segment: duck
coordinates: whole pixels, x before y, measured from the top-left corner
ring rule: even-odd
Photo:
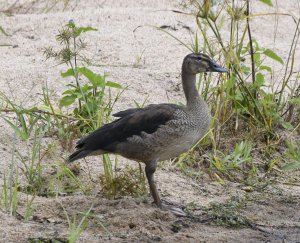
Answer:
[[[214,72],[223,73],[227,72],[227,69],[217,64],[214,60],[204,53],[191,53],[184,57],[181,70],[182,85],[184,94],[186,99],[186,105],[180,105],[168,103],[156,104],[151,104],[143,108],[131,108],[117,113],[113,115],[117,119],[100,127],[88,135],[82,138],[77,142],[75,151],[68,157],[68,162],[72,162],[83,158],[87,156],[98,155],[109,153],[119,155],[131,160],[142,162],[145,164],[145,172],[149,187],[154,203],[158,207],[162,207],[162,202],[160,198],[154,178],[154,174],[157,168],[158,162],[174,158],[187,151],[205,135],[209,128],[212,118],[208,105],[200,95],[196,87],[196,75],[200,73]]]

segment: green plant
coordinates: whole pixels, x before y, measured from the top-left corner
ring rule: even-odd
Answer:
[[[290,93],[293,97],[299,85],[295,84],[291,86],[288,81],[291,80],[294,66],[293,60],[296,49],[296,44],[299,37],[299,33],[298,28],[300,20],[294,19],[296,25],[295,35],[291,45],[291,49],[285,67],[286,71],[277,90],[265,80],[273,77],[271,67],[264,64],[266,58],[272,59],[284,65],[282,58],[272,50],[260,47],[258,43],[251,35],[251,26],[250,19],[256,15],[251,15],[250,10],[250,1],[234,1],[217,3],[213,1],[200,1],[190,0],[184,1],[185,7],[191,10],[191,15],[195,17],[198,29],[204,42],[203,48],[199,48],[198,34],[196,33],[195,43],[191,45],[193,50],[205,52],[214,57],[217,53],[225,57],[226,66],[230,69],[227,79],[222,79],[218,80],[218,87],[215,87],[215,83],[211,81],[211,77],[206,75],[199,76],[199,80],[198,87],[202,92],[205,99],[211,102],[214,113],[214,135],[221,133],[225,124],[231,125],[230,120],[241,118],[240,123],[246,122],[252,127],[261,127],[267,134],[267,144],[274,135],[278,126],[282,126],[290,130],[292,126],[285,115],[288,108],[292,114],[288,106],[289,102],[284,99],[284,93]],[[221,29],[225,27],[227,21],[229,25],[230,34],[229,38],[224,38],[221,33]],[[236,129],[240,124],[235,122]]]
[[[60,75],[64,78],[72,77],[75,81],[75,85],[70,83],[66,86],[70,88],[64,92],[62,97],[59,102],[60,108],[67,107],[72,107],[73,103],[77,103],[72,113],[73,117],[78,120],[76,127],[84,133],[95,129],[104,123],[108,121],[114,103],[118,100],[120,93],[113,99],[110,90],[105,90],[108,88],[114,88],[121,89],[122,87],[117,83],[109,81],[106,81],[106,76],[98,74],[94,72],[85,66],[79,66],[79,64],[87,64],[89,60],[81,52],[86,48],[87,44],[82,40],[81,35],[86,32],[91,31],[96,31],[96,29],[89,27],[77,27],[74,22],[69,22],[65,27],[60,30],[57,36],[57,40],[61,46],[61,50],[54,51],[53,48],[45,48],[45,55],[47,59],[52,58],[56,59],[59,64],[65,64],[71,67]],[[88,82],[82,84],[80,79],[83,77],[86,78]],[[107,96],[108,92],[108,101],[106,100]]]
[[[18,106],[11,101],[8,97],[1,92],[0,94],[0,98],[2,102],[7,104],[7,106],[11,109],[7,110],[6,108],[6,111],[10,111],[14,113],[16,116],[16,122],[11,119],[6,117],[2,114],[1,115],[2,119],[7,122],[10,126],[17,134],[19,138],[24,141],[28,139],[36,124],[39,119],[39,117],[34,115],[35,114],[26,113],[26,110],[19,106]]]
[[[4,173],[2,194],[0,198],[0,205],[6,212],[11,214],[12,215],[16,215],[16,213],[18,205],[18,189],[19,185],[18,176],[18,171],[15,165],[15,153],[14,153],[16,145],[17,133],[18,132],[14,131],[14,137],[12,145],[12,155],[9,167],[9,176],[7,177],[5,171]]]
[[[47,186],[44,193],[48,196],[56,196],[62,194],[68,194],[76,192],[81,192],[85,194],[89,193],[88,192],[88,186],[80,181],[71,169],[69,168],[64,164],[56,164],[58,165],[53,165],[53,169],[56,171],[47,181]]]
[[[8,213],[15,216],[16,214],[17,209],[18,205],[18,172],[15,173],[16,176],[15,177],[11,174],[8,179],[5,173],[4,176],[4,183],[2,191],[2,194],[0,198],[0,206]]]
[[[236,171],[241,171],[241,173],[244,168],[246,168],[247,163],[251,162],[252,160],[251,154],[252,148],[252,144],[247,141],[243,141],[237,144],[236,144],[234,149],[229,155],[225,155],[220,151],[217,150],[213,153],[210,156],[211,169],[222,173],[232,179],[237,179],[237,178],[233,172]],[[247,166],[251,169],[253,165],[251,164],[251,166]]]
[[[80,221],[76,220],[76,215],[71,218],[68,214],[66,210],[60,202],[59,202],[62,208],[67,219],[67,220],[69,227],[69,232],[68,241],[69,243],[74,242],[78,242],[79,239],[81,235],[87,227],[90,221],[90,220],[94,220],[96,224],[102,227],[110,237],[112,235],[107,229],[107,222],[106,224],[103,218],[97,215],[92,212],[93,206],[92,204],[89,210],[83,213],[79,213],[79,215],[83,215],[82,216]]]
[[[7,33],[6,32],[2,26],[0,26],[0,34],[2,34],[6,36],[11,36]],[[14,46],[11,44],[5,44],[1,43],[0,46],[1,47]],[[1,10],[0,12],[1,14]]]
[[[112,199],[122,196],[128,195],[135,196],[139,196],[144,195],[146,191],[145,176],[140,164],[138,169],[135,169],[127,166],[119,173],[113,168],[113,164],[109,156],[106,153],[103,157],[104,173],[100,178],[100,182],[102,187],[102,192],[107,198]],[[115,167],[117,164],[115,160]]]
[[[71,220],[67,212],[61,203],[59,202],[63,210],[67,220],[69,227],[69,232],[68,241],[69,243],[73,243],[77,242],[80,236],[84,231],[88,225],[89,221],[89,216],[93,207],[93,205],[91,206],[87,212],[85,212],[78,224],[76,221],[76,216],[74,216]]]
[[[250,161],[252,159],[250,154],[252,149],[252,145],[250,142],[246,141],[246,142],[243,141],[238,144],[235,145],[235,148],[233,152],[229,155],[224,158],[225,161],[228,161],[230,167],[235,168],[237,168],[243,164]]]
[[[28,161],[28,156],[24,156],[17,151],[18,158],[21,162],[20,170],[27,180],[27,186],[21,188],[23,191],[32,195],[52,196],[62,193],[71,193],[77,191],[81,191],[87,194],[88,189],[79,180],[70,169],[62,165],[54,165],[55,173],[51,176],[46,177],[42,175],[42,170],[41,161],[44,155],[41,151],[40,143],[43,136],[48,135],[57,137],[60,141],[63,148],[67,150],[73,147],[73,142],[75,138],[90,131],[92,131],[110,120],[110,115],[113,107],[124,90],[118,83],[107,81],[106,75],[97,74],[85,65],[90,65],[90,61],[85,57],[83,53],[87,45],[82,39],[82,34],[91,31],[96,31],[96,29],[89,27],[78,27],[72,22],[70,22],[60,30],[57,36],[57,40],[60,45],[60,49],[46,48],[45,51],[46,58],[54,58],[60,64],[66,64],[69,68],[65,71],[61,73],[61,77],[68,80],[67,89],[59,100],[58,108],[51,99],[52,93],[47,83],[43,89],[41,100],[42,103],[29,108],[18,105],[1,93],[2,110],[9,114],[13,114],[15,116],[4,116],[1,112],[1,117],[12,127],[17,135],[24,141],[30,139],[34,130],[34,135],[32,149]],[[123,195],[127,193],[134,195],[143,194],[145,190],[144,178],[142,171],[138,174],[136,170],[128,168],[120,175],[114,173],[111,161],[106,154],[103,161],[105,172],[103,179],[103,191],[107,190],[107,195]],[[130,179],[126,180],[126,173],[131,174]],[[72,84],[72,78],[75,84]]]
[[[44,179],[42,176],[42,169],[41,162],[42,158],[41,149],[41,139],[43,135],[43,133],[39,130],[35,130],[34,132],[33,143],[31,149],[30,156],[23,156],[17,149],[16,152],[17,153],[20,163],[21,161],[22,166],[19,167],[20,170],[25,177],[27,181],[27,187],[23,190],[27,193],[34,195],[39,195],[42,189],[44,181]]]
[[[210,170],[221,183],[225,183],[221,175],[232,180],[237,180],[252,184],[257,182],[259,173],[265,173],[262,179],[266,179],[270,171],[275,169],[274,164],[278,162],[278,155],[273,154],[275,146],[285,139],[281,132],[285,129],[292,137],[300,126],[299,115],[299,96],[300,92],[299,77],[299,70],[295,70],[295,55],[300,34],[299,29],[300,19],[288,13],[284,15],[289,17],[295,25],[294,37],[291,42],[290,49],[285,61],[274,51],[269,48],[262,47],[258,40],[252,36],[251,27],[251,20],[260,16],[269,16],[271,13],[250,13],[252,1],[206,1],[186,0],[182,2],[183,12],[175,11],[179,13],[186,14],[195,18],[197,29],[193,43],[188,44],[183,42],[177,37],[164,29],[159,29],[172,37],[191,51],[205,53],[222,63],[229,69],[227,76],[223,75],[214,80],[212,74],[203,74],[198,76],[198,89],[211,108],[213,116],[211,127],[205,136],[186,154],[180,156],[176,164],[185,173],[189,175],[197,174],[197,168],[201,167],[201,161],[196,155],[206,153],[202,147],[212,149],[210,157]],[[275,77],[271,61],[282,67],[283,73]],[[297,164],[293,163],[282,168],[297,168]],[[222,30],[228,28],[230,35],[224,35]],[[272,6],[272,0],[260,2]],[[252,143],[245,142],[250,138]],[[256,156],[252,159],[251,153]],[[271,14],[277,16],[276,12]]]
[[[33,204],[35,197],[36,196],[33,196],[27,195],[26,202],[26,206],[24,218],[25,222],[26,222],[30,219],[37,207]]]
[[[69,6],[71,1],[69,0],[49,0],[45,1],[33,0],[29,0],[24,2],[16,1],[13,2],[4,9],[0,9],[0,13],[3,13],[7,15],[11,15],[17,13],[27,13],[30,11],[34,11],[39,10],[39,12],[44,12],[46,13],[52,10],[55,6],[59,6],[64,10]],[[75,2],[75,7],[77,4],[77,0]],[[61,6],[62,3],[62,8]]]
[[[220,225],[230,227],[237,228],[245,226],[249,226],[250,222],[248,218],[247,217],[243,215],[243,209],[246,207],[248,199],[246,195],[245,197],[241,198],[236,198],[234,197],[228,200],[224,203],[219,203],[215,202],[211,203],[209,207],[205,210],[208,215],[213,219],[213,223],[217,225]]]
[[[282,167],[284,170],[299,169],[300,169],[300,142],[296,142],[294,145],[293,143],[286,141],[288,149],[286,152],[286,157],[290,162],[286,164]]]
[[[89,219],[93,219],[95,223],[96,226],[99,226],[104,229],[104,230],[107,234],[108,235],[111,237],[112,235],[112,233],[107,229],[108,223],[105,218],[101,215],[99,215],[91,211],[88,216]]]

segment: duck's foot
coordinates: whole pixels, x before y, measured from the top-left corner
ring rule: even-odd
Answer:
[[[176,204],[175,203],[164,200],[162,200],[161,203],[160,208],[163,210],[167,210],[173,213],[175,216],[180,217],[186,217],[187,215],[184,211],[183,209],[184,207],[180,205]]]

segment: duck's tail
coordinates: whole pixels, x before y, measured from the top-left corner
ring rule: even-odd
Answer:
[[[74,161],[85,157],[89,155],[92,151],[88,150],[86,150],[83,148],[77,150],[69,156],[68,161],[70,163]]]

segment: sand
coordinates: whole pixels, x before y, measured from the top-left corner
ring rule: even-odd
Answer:
[[[183,57],[190,51],[172,38],[152,27],[165,25],[177,28],[169,31],[185,43],[191,43],[192,37],[196,30],[194,19],[190,16],[177,14],[169,10],[179,9],[179,1],[163,0],[141,0],[73,1],[64,9],[63,3],[59,3],[51,8],[53,1],[41,0],[32,5],[27,1],[20,1],[9,11],[11,15],[1,14],[0,26],[10,35],[6,36],[0,33],[0,44],[6,44],[10,46],[0,47],[0,83],[1,91],[25,108],[40,103],[42,88],[47,84],[53,92],[52,100],[56,103],[67,82],[60,77],[60,72],[66,70],[66,66],[59,66],[52,60],[45,61],[43,53],[45,47],[57,46],[55,38],[58,29],[72,19],[80,26],[91,26],[99,30],[87,33],[85,39],[89,44],[87,55],[99,66],[90,67],[96,72],[108,74],[108,79],[129,87],[114,107],[114,112],[135,106],[134,101],[142,104],[146,98],[148,103],[185,102],[181,87],[180,69]],[[152,206],[149,198],[123,198],[115,200],[105,200],[101,194],[83,195],[68,195],[55,198],[36,197],[34,203],[36,209],[28,222],[22,220],[26,203],[26,195],[20,192],[19,218],[9,216],[0,209],[0,237],[3,242],[28,242],[28,239],[56,239],[65,240],[68,234],[68,225],[60,203],[64,206],[69,215],[74,215],[88,210],[93,202],[93,213],[106,221],[106,231],[94,221],[90,223],[80,238],[80,242],[272,242],[299,242],[300,236],[299,187],[281,186],[272,187],[264,193],[250,194],[262,199],[248,202],[244,212],[256,222],[256,226],[236,229],[210,225],[201,215],[202,210],[214,201],[223,202],[231,198],[245,195],[245,190],[238,184],[228,182],[225,187],[207,176],[197,181],[180,173],[167,163],[165,168],[160,167],[156,174],[158,186],[163,197],[178,204],[185,205],[194,201],[199,207],[197,219],[185,218],[178,218],[169,212],[162,211]],[[253,18],[251,24],[253,35],[263,47],[272,49],[286,61],[296,26],[289,16],[278,16],[276,38],[274,38],[275,18],[263,16]],[[1,119],[0,124],[0,185],[3,185],[4,172],[7,171],[12,157],[11,153],[14,136],[12,129]],[[290,14],[299,18],[300,12],[299,0],[278,1],[277,12]],[[96,178],[103,170],[98,158],[88,158],[89,165]],[[253,0],[252,12],[259,13],[273,12],[276,10]],[[274,68],[275,82],[283,73],[283,67],[274,61],[267,61]],[[16,142],[17,149],[23,154],[29,153],[32,139],[26,145],[20,141]],[[0,9],[6,9],[15,2],[6,0],[0,2]],[[295,70],[299,70],[299,51],[295,57]],[[222,35],[228,36],[229,32],[225,25]],[[174,233],[174,225],[179,225],[179,232]],[[65,156],[69,151],[62,151],[60,155]],[[86,177],[86,173],[81,173],[80,178]],[[191,31],[182,26],[188,26]],[[83,170],[87,166],[82,164]]]

